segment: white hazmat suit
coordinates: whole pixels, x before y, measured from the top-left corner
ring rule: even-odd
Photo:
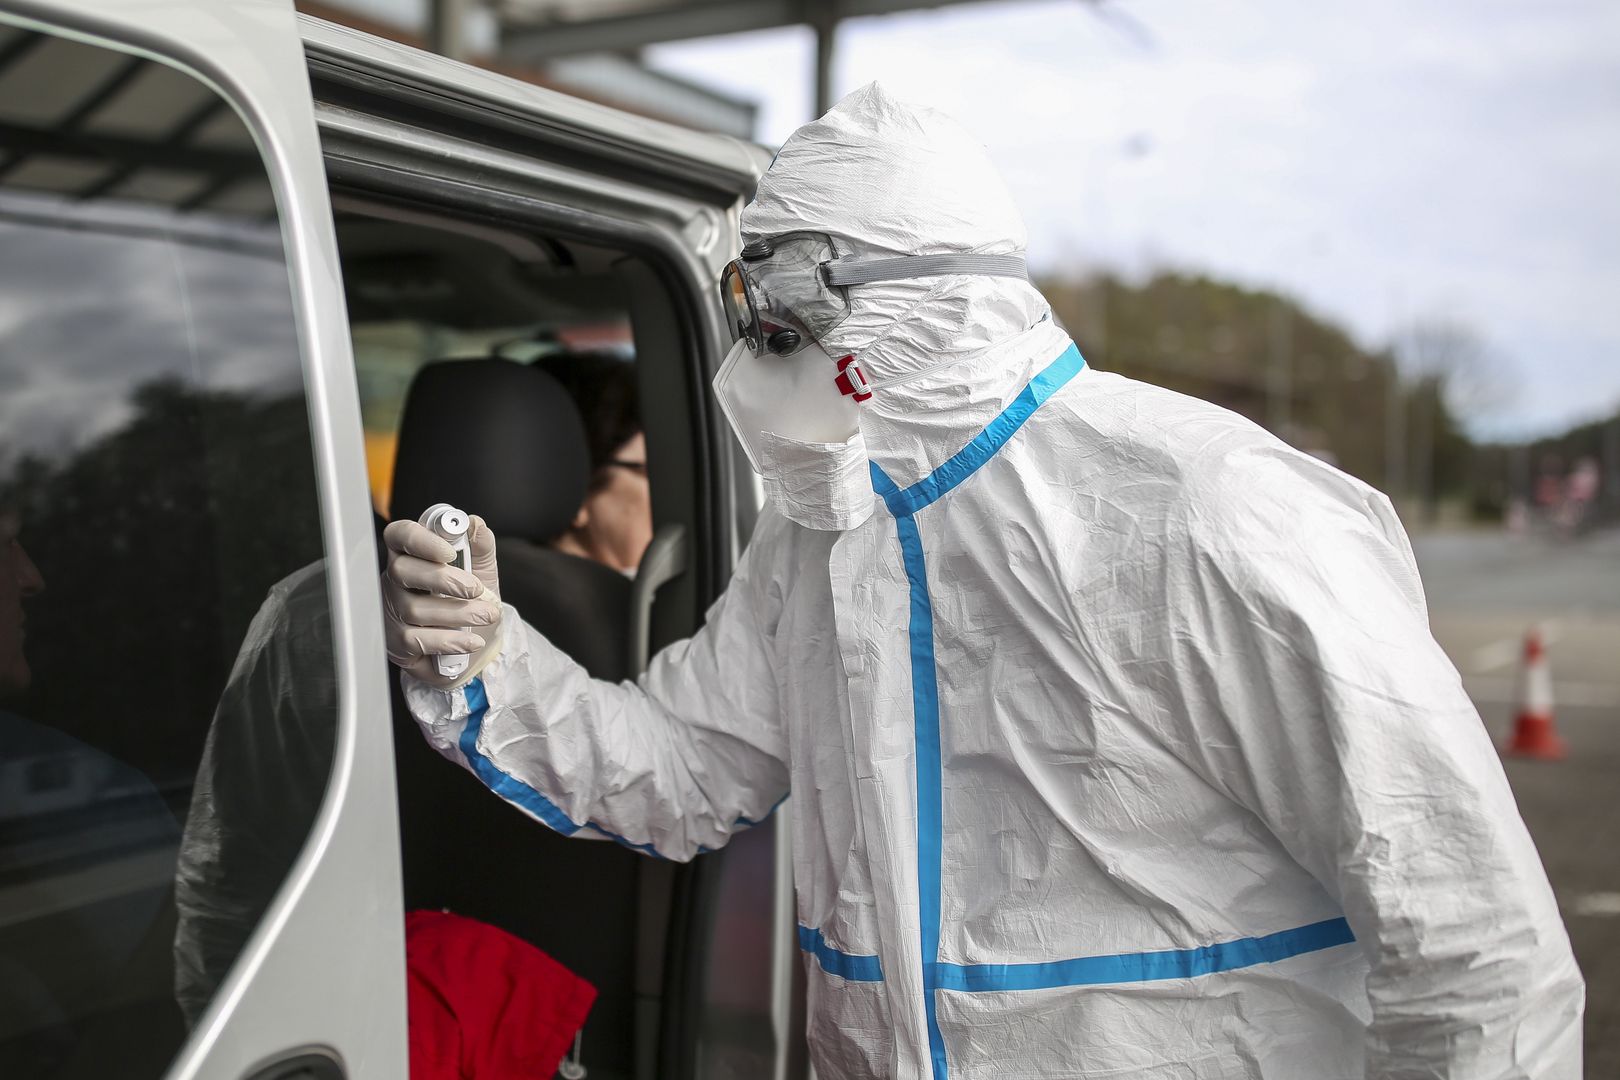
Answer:
[[[809,971],[811,1055],[821,1078],[1333,1078],[1577,1079],[1583,988],[1546,878],[1477,714],[1427,627],[1424,598],[1405,535],[1384,497],[1223,409],[1086,367],[1037,292],[1019,279],[956,276],[854,287],[852,313],[823,344],[830,355],[856,354],[877,391],[859,412],[876,510],[846,532],[812,530],[768,511],[728,588],[694,638],[663,650],[638,684],[597,683],[505,608],[496,658],[466,687],[443,691],[407,678],[407,697],[431,742],[517,806],[564,833],[590,829],[669,858],[687,859],[764,817],[792,789],[799,934]],[[1022,252],[1023,224],[981,148],[956,125],[868,86],[789,138],[742,218],[744,241],[807,229],[833,234],[862,255]],[[814,498],[815,485],[775,484],[772,499]]]

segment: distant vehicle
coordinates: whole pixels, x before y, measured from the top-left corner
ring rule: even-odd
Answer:
[[[579,1055],[592,1080],[802,1074],[793,1011],[797,970],[785,810],[723,850],[680,867],[604,844],[564,841],[477,788],[509,835],[463,831],[435,793],[471,780],[430,753],[396,715],[382,640],[373,512],[387,510],[403,399],[416,370],[435,360],[593,348],[633,358],[644,405],[654,510],[672,572],[631,592],[635,610],[599,613],[647,630],[644,649],[690,634],[725,584],[759,507],[758,488],[706,390],[728,340],[714,282],[737,244],[737,216],[770,158],[760,147],[639,118],[302,16],[285,0],[136,4],[123,0],[0,0],[0,499],[15,504],[47,587],[28,603],[27,667],[0,704],[0,755],[9,729],[62,731],[62,749],[0,759],[0,1075],[401,1080],[407,1073],[402,915],[408,900],[482,892],[494,908],[526,907],[531,940],[587,973],[601,992]],[[220,975],[187,1017],[174,1004],[187,962],[176,947],[175,862],[220,856],[229,844],[287,854],[247,856],[216,901],[245,919],[243,941],[214,945]],[[271,617],[304,619],[286,639],[280,690],[255,685]],[[149,809],[140,826],[120,810],[138,796]],[[224,765],[233,739],[250,750]],[[208,833],[211,813],[234,828]]]

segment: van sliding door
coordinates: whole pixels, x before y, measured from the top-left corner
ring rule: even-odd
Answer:
[[[358,404],[328,196],[303,49],[291,0],[132,3],[128,0],[0,0],[0,528],[8,589],[0,597],[0,970],[0,1076],[399,1079],[407,1074],[403,942],[388,697]]]

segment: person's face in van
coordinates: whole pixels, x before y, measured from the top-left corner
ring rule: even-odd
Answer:
[[[0,693],[15,693],[26,689],[31,681],[31,671],[24,654],[25,620],[23,600],[42,591],[45,583],[38,569],[18,540],[19,521],[15,513],[0,511]]]
[[[620,446],[611,459],[595,469],[589,491],[569,531],[559,543],[559,548],[604,564],[623,573],[634,573],[652,538],[653,532],[645,437],[639,433]]]

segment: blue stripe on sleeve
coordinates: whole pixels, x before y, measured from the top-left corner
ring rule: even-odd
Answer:
[[[475,678],[464,688],[469,712],[466,725],[458,741],[458,747],[478,778],[496,795],[526,810],[549,827],[566,836],[572,836],[583,828],[588,828],[633,850],[661,859],[666,858],[651,844],[639,844],[594,823],[575,823],[549,799],[531,786],[503,771],[479,750],[477,742],[489,705],[487,694],[481,678]]]
[[[557,832],[570,836],[579,831],[582,826],[568,818],[556,805],[535,789],[501,770],[479,750],[477,742],[489,705],[486,691],[481,678],[475,678],[464,688],[469,713],[466,724],[457,745],[476,776],[493,792],[502,798],[524,809]]]

